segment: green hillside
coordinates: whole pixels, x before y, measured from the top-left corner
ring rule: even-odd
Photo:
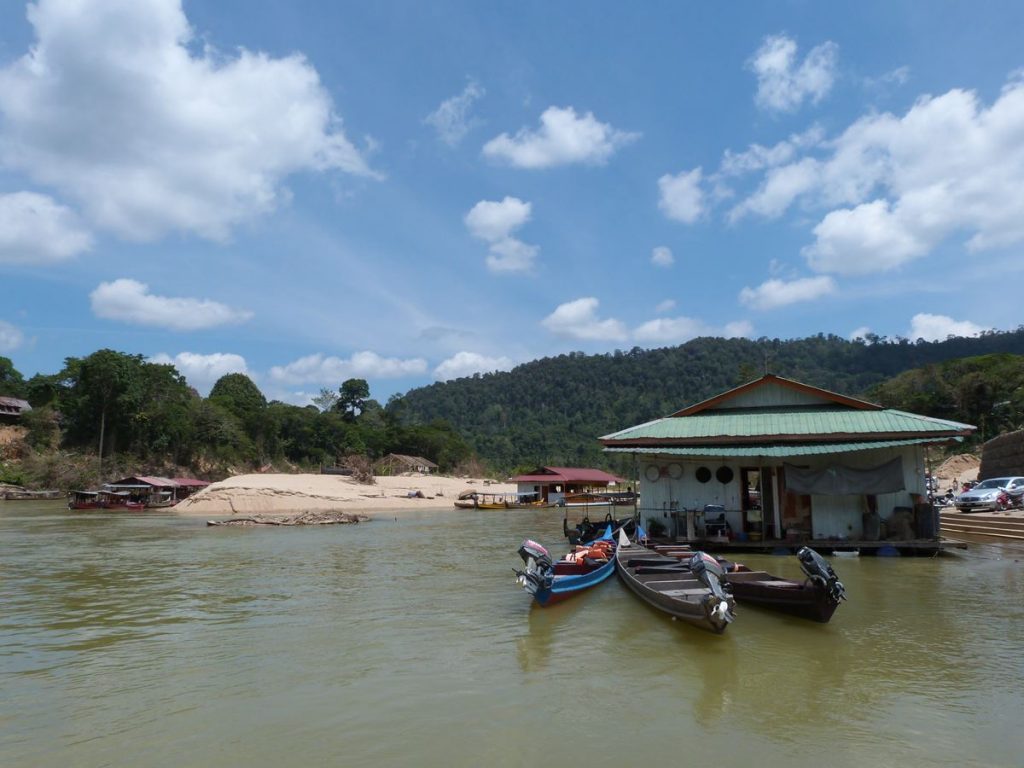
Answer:
[[[967,420],[976,417],[986,401],[980,394],[974,407],[961,408],[968,400],[944,397],[931,404],[906,397],[915,387],[874,389],[889,379],[910,370],[983,355],[1024,355],[1024,327],[1010,332],[992,332],[977,338],[953,338],[938,343],[873,337],[866,342],[821,335],[793,340],[699,338],[677,347],[593,355],[574,353],[530,362],[507,372],[484,374],[412,390],[387,404],[389,412],[405,423],[429,423],[439,419],[447,422],[468,441],[480,458],[503,470],[536,464],[608,466],[609,458],[602,454],[595,437],[656,418],[762,375],[766,368],[773,373],[848,395],[886,398],[887,404],[908,407],[916,403],[918,413],[941,406],[934,415]],[[1000,393],[994,403],[1009,399]]]

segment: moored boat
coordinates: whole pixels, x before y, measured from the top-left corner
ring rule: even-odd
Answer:
[[[624,584],[642,600],[657,609],[697,627],[721,634],[734,619],[735,601],[724,581],[724,568],[712,557],[702,552],[696,552],[685,561],[655,552],[638,544],[620,541],[616,554],[616,570]]]
[[[68,506],[70,510],[94,510],[103,508],[102,500],[98,491],[93,491],[71,490],[68,495],[69,497]]]
[[[615,554],[616,544],[610,525],[602,537],[587,544],[574,546],[573,551],[553,563],[548,550],[536,542],[528,539],[523,542],[518,551],[525,564],[524,570],[516,570],[517,582],[529,593],[539,606],[550,606],[604,581],[615,571]]]
[[[752,570],[746,566],[719,560],[725,571],[724,578],[737,601],[823,623],[828,623],[841,601],[845,600],[845,588],[830,565],[815,551],[808,547],[802,547],[797,554],[800,565],[807,578],[803,581],[780,577],[761,570]],[[664,569],[673,571],[686,568],[687,559],[693,553],[658,546],[659,553],[677,559],[678,564]]]

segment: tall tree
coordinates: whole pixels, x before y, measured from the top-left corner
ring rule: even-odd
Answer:
[[[365,402],[369,397],[370,391],[368,383],[363,379],[352,378],[344,381],[339,390],[339,396],[336,407],[348,421],[354,421],[357,415],[362,412]]]
[[[24,380],[22,375],[14,366],[11,360],[6,357],[0,356],[0,395],[20,398],[24,397],[26,393]]]

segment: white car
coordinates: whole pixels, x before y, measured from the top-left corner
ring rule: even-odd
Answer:
[[[983,480],[972,488],[959,494],[956,498],[955,503],[956,508],[962,512],[967,512],[993,510],[1004,510],[1008,508],[1020,506],[1024,497],[1024,477],[1002,477]]]

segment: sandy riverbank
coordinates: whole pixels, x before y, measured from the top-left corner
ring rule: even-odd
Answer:
[[[459,493],[472,488],[485,492],[514,492],[515,484],[501,483],[485,484],[479,479],[413,475],[376,478],[375,485],[364,485],[344,476],[311,474],[252,474],[232,477],[213,484],[177,505],[173,511],[187,515],[220,516],[262,514],[291,514],[314,511],[338,511],[363,513],[370,516],[425,509],[451,509]],[[419,492],[424,498],[416,497]]]

